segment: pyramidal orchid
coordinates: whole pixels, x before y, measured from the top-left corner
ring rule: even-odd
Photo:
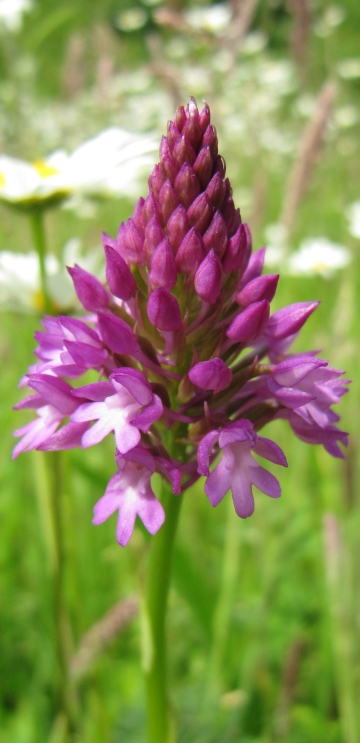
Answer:
[[[107,285],[77,264],[68,269],[84,312],[82,317],[44,317],[44,330],[36,333],[36,360],[19,385],[30,389],[30,394],[15,407],[36,409],[37,417],[14,433],[20,438],[13,455],[34,449],[46,451],[95,446],[107,436],[114,437],[114,473],[95,507],[93,524],[100,524],[117,511],[117,541],[124,546],[131,539],[137,515],[152,535],[142,604],[148,727],[148,743],[170,743],[173,739],[167,693],[165,615],[170,579],[171,554],[183,491],[204,476],[204,492],[215,508],[230,490],[236,512],[242,519],[254,513],[254,487],[274,499],[282,494],[278,480],[257,458],[286,467],[286,456],[275,442],[258,434],[264,425],[279,417],[287,420],[295,435],[305,442],[322,445],[334,457],[343,457],[340,445],[347,445],[347,434],[337,427],[338,416],[332,409],[347,389],[341,371],[332,368],[314,352],[292,354],[289,347],[319,302],[295,303],[272,313],[270,307],[280,276],[263,274],[265,248],[252,253],[251,234],[234,203],[207,104],[200,112],[192,98],[186,107],[179,106],[160,144],[160,160],[150,175],[148,196],[139,199],[130,218],[120,225],[116,238],[103,233]],[[154,493],[152,477],[156,473],[162,477],[162,494]]]
[[[150,475],[157,471],[171,482],[176,497],[201,476],[206,476],[205,492],[214,507],[230,490],[238,516],[247,517],[254,511],[253,485],[272,498],[281,495],[278,480],[257,463],[257,455],[286,467],[285,455],[275,443],[258,435],[258,430],[274,418],[286,418],[295,434],[304,441],[323,445],[333,456],[343,456],[338,443],[346,445],[348,436],[336,426],[338,417],[331,408],[346,390],[346,383],[340,379],[343,372],[331,368],[314,354],[291,354],[288,350],[300,329],[319,303],[315,302],[296,303],[271,314],[270,305],[276,291],[279,275],[263,275],[264,249],[252,253],[251,234],[235,205],[207,104],[200,112],[192,98],[186,107],[179,106],[160,144],[160,160],[150,176],[148,196],[137,201],[132,217],[120,225],[116,238],[103,234],[107,286],[78,265],[68,269],[80,301],[88,315],[81,319],[65,317],[44,318],[44,331],[36,333],[38,362],[31,366],[22,383],[35,392],[16,406],[36,408],[37,418],[14,433],[21,438],[13,455],[32,449],[51,450],[93,446],[110,434],[114,434],[116,471],[104,495],[95,508],[95,524],[114,511],[119,510],[118,542],[124,546],[131,536],[137,513],[152,533],[162,526],[164,513],[150,486]],[[90,370],[96,371],[99,381],[73,388],[68,380],[79,379]]]

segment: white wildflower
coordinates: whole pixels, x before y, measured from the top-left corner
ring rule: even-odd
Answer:
[[[332,276],[334,272],[346,266],[350,262],[351,258],[350,252],[343,246],[332,242],[325,237],[310,238],[302,242],[298,250],[288,257],[286,269],[293,275],[304,275],[319,274],[327,278]]]

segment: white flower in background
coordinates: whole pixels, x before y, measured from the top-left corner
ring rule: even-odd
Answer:
[[[338,74],[344,79],[355,79],[360,77],[360,57],[350,58],[344,59],[339,62],[337,66]]]
[[[262,51],[266,46],[268,42],[268,38],[266,34],[260,30],[256,30],[246,35],[242,43],[241,50],[243,54],[251,55],[256,54]]]
[[[346,11],[341,5],[337,4],[338,5],[329,5],[326,9],[324,13],[322,18],[317,22],[314,28],[315,33],[317,36],[325,38],[331,35],[339,25],[343,22],[346,17]]]
[[[355,106],[351,105],[346,105],[336,109],[333,114],[333,119],[336,126],[340,128],[348,128],[355,125],[359,120],[360,116],[359,111]]]
[[[131,32],[142,28],[147,22],[148,16],[144,8],[138,7],[133,7],[120,12],[117,16],[115,23],[118,28],[122,31],[127,32]]]
[[[0,156],[0,199],[19,205],[55,198],[64,198],[78,192],[104,196],[125,195],[136,192],[139,178],[154,162],[157,145],[151,136],[133,134],[117,127],[111,127],[77,147],[70,156],[61,150],[55,152],[45,159],[32,164],[4,155]]]
[[[15,32],[21,28],[22,22],[22,17],[23,13],[31,8],[31,0],[0,0],[0,24],[4,25],[7,30]]]
[[[187,11],[186,11],[184,15],[187,22],[191,27],[197,30],[203,30],[215,34],[221,33],[228,25],[232,15],[230,7],[224,3],[217,4],[206,6],[194,6]]]
[[[346,210],[346,215],[349,222],[348,229],[351,235],[357,238],[360,238],[360,200],[358,200],[349,205]]]
[[[304,275],[319,274],[327,278],[332,276],[334,272],[346,266],[351,260],[351,256],[349,251],[344,246],[336,244],[324,237],[310,238],[302,242],[298,250],[288,257],[286,268],[293,275]]]
[[[38,256],[34,251],[25,254],[8,251],[0,251],[0,307],[28,312],[36,311],[43,308]],[[60,262],[54,255],[47,255],[45,263],[47,275],[47,286],[50,298],[57,309],[62,310],[68,310],[76,305],[76,297],[72,281],[66,270],[66,265],[72,266],[76,263],[81,263],[82,267],[102,278],[104,271],[102,252],[100,248],[82,252],[81,247],[81,241],[76,238],[72,238],[65,244]]]

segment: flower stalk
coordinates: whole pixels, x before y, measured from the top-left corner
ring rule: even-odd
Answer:
[[[164,526],[154,537],[151,543],[147,568],[147,576],[142,609],[143,613],[142,621],[143,633],[143,666],[145,678],[148,734],[148,743],[174,743],[174,728],[169,701],[168,684],[166,640],[166,611],[171,578],[172,554],[182,500],[182,496],[174,498],[169,488],[165,485],[162,501],[166,516]]]
[[[29,217],[33,241],[34,246],[38,257],[38,261],[40,278],[40,282],[42,297],[42,308],[45,313],[52,313],[52,305],[49,294],[47,284],[46,261],[46,239],[44,221],[44,212],[42,208],[35,207],[29,211]]]

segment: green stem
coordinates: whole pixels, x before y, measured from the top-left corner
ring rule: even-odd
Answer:
[[[172,743],[174,739],[174,734],[172,730],[167,688],[165,621],[167,602],[171,576],[171,563],[172,551],[182,499],[182,496],[174,496],[164,483],[164,494],[162,500],[166,515],[165,522],[162,527],[152,540],[147,569],[148,573],[143,606],[143,662],[146,686],[148,737],[149,743]]]
[[[52,310],[52,304],[48,293],[47,286],[46,261],[46,239],[44,225],[44,212],[40,209],[33,209],[29,214],[33,241],[38,257],[40,277],[41,289],[43,300],[43,307],[44,311],[51,314]]]
[[[66,726],[71,736],[77,725],[77,700],[69,676],[69,663],[71,652],[71,624],[64,593],[65,567],[64,540],[62,518],[63,475],[62,452],[45,453],[36,452],[33,456],[37,495],[47,554],[47,563],[50,576],[57,662],[57,685],[56,692],[59,711],[65,715]]]

